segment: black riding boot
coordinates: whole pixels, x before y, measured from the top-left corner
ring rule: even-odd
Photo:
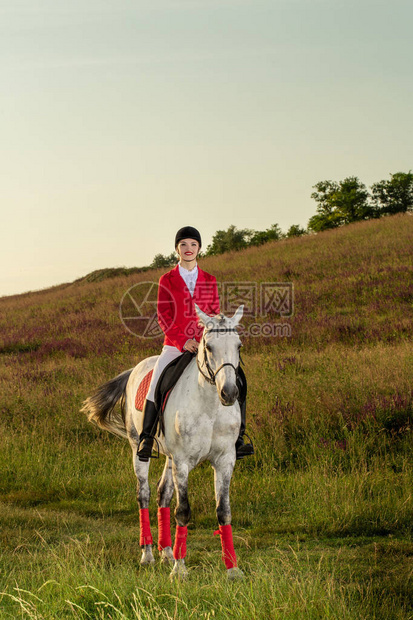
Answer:
[[[159,416],[158,411],[155,406],[154,402],[147,399],[145,401],[143,412],[144,415],[142,432],[140,436],[140,443],[139,443],[137,455],[140,461],[147,462],[151,456],[152,452],[153,443]]]
[[[244,437],[246,426],[246,398],[240,403],[241,415],[241,420],[240,431],[239,436],[236,442],[236,459],[241,459],[246,456],[254,455],[254,449],[252,443],[244,444]]]

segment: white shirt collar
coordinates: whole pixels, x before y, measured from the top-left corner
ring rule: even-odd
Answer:
[[[193,277],[198,274],[198,265],[196,264],[194,268],[191,270],[185,269],[187,268],[182,267],[180,263],[178,263],[179,268],[179,272],[180,272],[182,276]]]

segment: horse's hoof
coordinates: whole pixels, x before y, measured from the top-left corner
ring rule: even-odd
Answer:
[[[151,546],[150,545],[143,547],[142,554],[140,564],[144,566],[150,565],[155,563],[155,560],[153,555]]]
[[[241,571],[238,567],[234,567],[227,570],[227,576],[228,580],[232,581],[235,580],[240,580],[244,579],[244,574],[242,570]]]
[[[179,559],[181,560],[175,560],[175,563],[173,568],[170,574],[170,580],[173,581],[178,580],[182,580],[182,581],[186,579],[188,575],[188,571],[185,565],[184,559]]]
[[[171,547],[167,547],[162,549],[160,553],[161,563],[164,564],[169,564],[174,562],[174,558],[172,549]]]

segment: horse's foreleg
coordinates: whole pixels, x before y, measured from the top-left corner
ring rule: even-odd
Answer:
[[[152,545],[153,541],[150,528],[149,512],[150,490],[148,478],[149,466],[149,462],[142,462],[136,455],[137,445],[134,451],[134,468],[137,478],[137,496],[139,508],[140,524],[140,545],[142,550],[141,565],[151,564],[155,562],[152,551]]]
[[[172,462],[170,458],[167,458],[162,476],[158,483],[157,487],[158,493],[157,497],[158,501],[158,548],[161,557],[161,561],[166,564],[174,561],[172,546],[170,526],[170,504],[174,490],[174,485],[172,473]]]
[[[228,578],[233,579],[243,577],[242,571],[237,568],[237,560],[234,548],[231,521],[231,513],[229,491],[234,465],[234,458],[228,456],[219,459],[212,463],[214,470],[214,477],[216,504],[216,512],[219,525],[219,529],[213,534],[220,535],[222,550],[222,558],[227,569]]]
[[[173,550],[174,566],[170,576],[172,579],[177,578],[184,579],[187,575],[187,570],[185,564],[187,533],[187,526],[190,520],[191,512],[188,497],[188,481],[189,467],[184,463],[177,464],[173,462],[173,477],[177,498],[177,504],[175,512],[176,526],[175,542]]]

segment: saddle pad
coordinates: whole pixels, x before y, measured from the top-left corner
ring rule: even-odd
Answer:
[[[136,393],[135,402],[135,409],[141,411],[143,410],[144,404],[149,388],[153,372],[153,369],[147,373],[141,381],[139,385]]]

